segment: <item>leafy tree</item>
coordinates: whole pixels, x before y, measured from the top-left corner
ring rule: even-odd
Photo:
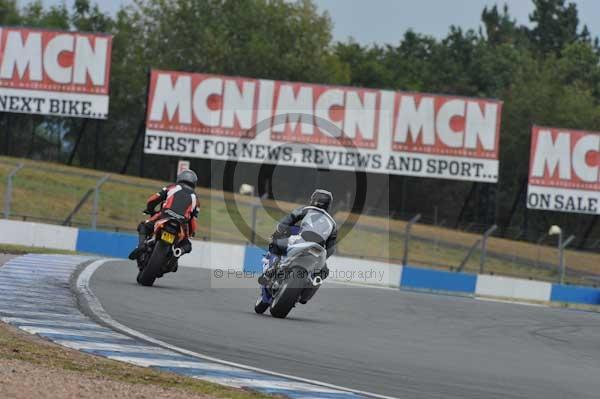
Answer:
[[[501,13],[500,13],[496,4],[490,10],[486,6],[482,12],[481,19],[485,29],[485,34],[488,43],[495,46],[505,44],[526,45],[528,41],[527,29],[521,26],[518,26],[516,20],[511,18],[508,7],[505,3]]]
[[[21,22],[21,17],[18,9],[16,0],[0,0],[0,22],[4,25],[17,25]]]
[[[582,37],[577,31],[579,22],[577,8],[576,4],[572,3],[565,4],[565,0],[533,0],[535,8],[530,17],[530,21],[536,26],[530,31],[531,40],[542,54],[559,54],[565,46],[578,40]]]
[[[53,6],[48,9],[44,8],[41,0],[37,0],[28,4],[22,11],[19,23],[26,26],[50,29],[67,30],[70,28],[69,19],[69,12],[64,3],[59,6]]]

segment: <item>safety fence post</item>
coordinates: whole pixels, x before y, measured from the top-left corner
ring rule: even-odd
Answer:
[[[565,276],[566,272],[566,268],[564,256],[564,251],[567,246],[576,238],[575,235],[570,235],[563,243],[562,236],[562,231],[559,237],[559,261],[561,273],[560,278],[560,284],[564,284]]]
[[[13,180],[14,176],[16,175],[18,171],[24,167],[24,163],[19,163],[9,174],[7,178],[7,182],[5,194],[4,199],[4,219],[8,219],[10,215],[10,211],[12,198]]]
[[[94,190],[93,207],[92,211],[92,215],[91,226],[92,230],[96,230],[97,226],[97,221],[99,202],[99,196],[100,188],[110,177],[110,175],[105,175],[97,181]]]
[[[435,235],[434,242],[434,250],[435,252],[439,251],[440,238],[440,234],[439,232]],[[438,223],[436,222],[434,226],[440,228],[444,226],[446,222],[446,220],[444,219]]]
[[[481,242],[481,239],[478,239],[470,248],[465,257],[457,269],[457,272],[462,272],[472,254],[473,254],[476,248],[480,246]]]
[[[481,240],[480,264],[480,273],[481,275],[484,271],[484,266],[486,258],[487,242],[488,237],[495,231],[497,230],[498,226],[495,224],[485,231]]]
[[[402,266],[406,266],[408,262],[408,254],[409,248],[410,232],[413,224],[414,224],[421,218],[421,214],[417,214],[411,219],[410,219],[405,228],[404,247],[404,252],[402,262]]]

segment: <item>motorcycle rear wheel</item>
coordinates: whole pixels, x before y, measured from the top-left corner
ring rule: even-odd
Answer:
[[[143,268],[138,277],[138,283],[144,286],[152,286],[156,279],[162,272],[162,265],[166,263],[168,254],[170,247],[161,241],[158,241],[155,246],[151,256],[145,268]]]
[[[293,268],[287,279],[283,281],[274,298],[270,308],[271,315],[276,318],[285,318],[293,308],[300,296],[302,291],[306,285],[306,278],[302,277],[307,273],[303,269],[297,268]]]

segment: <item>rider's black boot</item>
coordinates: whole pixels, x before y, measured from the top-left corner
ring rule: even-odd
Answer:
[[[258,283],[263,286],[266,286],[274,275],[276,270],[275,267],[271,267],[261,274],[258,279]]]
[[[147,233],[145,229],[145,225],[142,221],[138,227],[138,246],[134,249],[131,252],[128,257],[130,260],[134,260],[138,259],[144,248],[144,243],[146,239],[147,235]]]
[[[131,260],[136,260],[139,256],[141,252],[141,249],[138,247],[134,248],[128,256],[128,258]]]

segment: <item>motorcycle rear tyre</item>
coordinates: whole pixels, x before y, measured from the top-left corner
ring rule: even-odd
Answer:
[[[307,273],[302,269],[294,268],[287,279],[282,282],[281,286],[276,294],[270,307],[270,312],[273,317],[278,318],[285,318],[289,313],[297,302],[302,292],[306,285],[306,278],[302,277]]]
[[[166,244],[161,241],[159,241],[155,246],[152,254],[146,266],[140,273],[138,277],[138,283],[144,286],[152,286],[156,279],[162,272],[162,265],[167,264],[167,258],[170,247]]]

